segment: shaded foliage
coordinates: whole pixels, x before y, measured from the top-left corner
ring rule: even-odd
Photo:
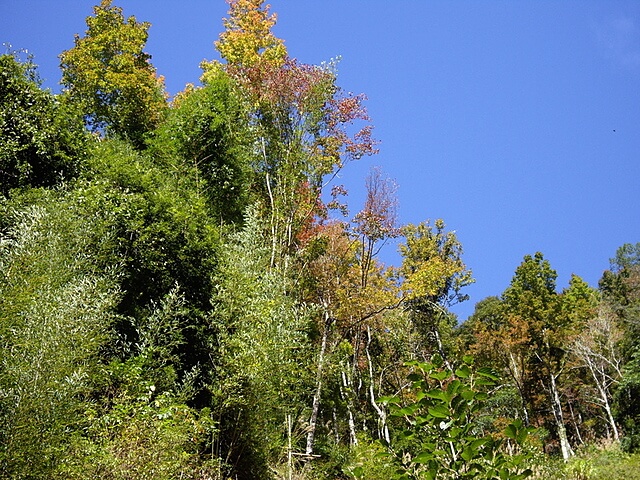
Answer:
[[[36,67],[30,58],[22,62],[17,53],[0,54],[0,193],[7,195],[11,189],[19,187],[50,187],[69,179],[76,175],[84,159],[86,140],[80,116],[71,107],[49,92],[41,89]]]

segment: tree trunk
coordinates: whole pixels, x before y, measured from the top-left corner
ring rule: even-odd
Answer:
[[[324,321],[324,326],[322,336],[321,347],[318,360],[316,383],[316,388],[313,399],[312,406],[312,411],[309,423],[309,429],[307,436],[306,448],[305,453],[310,456],[313,452],[313,450],[317,421],[319,410],[323,376],[324,361],[330,324],[330,316],[325,304]]]
[[[522,373],[514,356],[513,352],[509,351],[509,368],[512,377],[516,385],[517,390],[521,400],[524,419],[524,424],[529,426],[529,417],[527,405],[527,402],[522,379]]]
[[[598,390],[600,397],[600,401],[605,411],[607,418],[607,420],[613,432],[614,440],[619,441],[619,432],[613,416],[609,400],[608,388],[607,387],[606,372],[594,365],[593,359],[589,356],[588,352],[585,352],[583,359],[587,365]]]
[[[550,372],[550,393],[554,417],[556,422],[558,437],[559,437],[563,459],[567,462],[574,454],[574,453],[569,443],[566,431],[566,426],[565,426],[560,398],[556,383],[556,375]]]
[[[371,403],[379,418],[379,436],[386,441],[387,445],[390,443],[390,437],[388,427],[386,422],[387,414],[383,407],[377,404],[375,397],[374,386],[375,382],[373,374],[373,366],[369,348],[371,341],[371,334],[370,327],[367,327],[367,335],[368,335],[366,347],[365,349],[368,362],[369,374],[369,391]]]
[[[357,445],[358,443],[356,433],[355,420],[353,412],[352,397],[353,393],[353,382],[350,373],[348,373],[348,367],[343,364],[341,373],[342,381],[340,391],[341,398],[344,400],[347,410],[347,417],[350,441],[350,445]]]

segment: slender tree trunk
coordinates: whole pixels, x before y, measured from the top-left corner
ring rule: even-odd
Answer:
[[[570,410],[572,422],[576,432],[577,438],[580,444],[584,446],[584,442],[583,440],[580,432],[580,428],[575,416],[573,407],[572,406],[572,402],[568,402],[568,405]]]
[[[509,362],[510,366],[509,368],[512,377],[515,383],[522,403],[522,407],[525,425],[529,426],[529,417],[525,394],[523,384],[522,378],[522,374],[519,368],[513,352],[509,351]]]
[[[566,461],[574,455],[573,451],[568,440],[566,429],[563,416],[562,407],[559,394],[556,383],[556,375],[550,372],[550,393],[553,413],[556,423],[558,435],[560,442],[563,459]]]
[[[369,374],[370,380],[369,387],[370,401],[379,418],[379,436],[386,441],[388,445],[390,442],[390,437],[388,427],[386,422],[387,414],[383,407],[377,404],[375,397],[374,387],[375,381],[373,374],[373,365],[369,349],[371,341],[371,333],[369,325],[367,331],[368,338],[365,350],[368,362]]]
[[[609,395],[606,383],[606,373],[601,369],[597,372],[592,359],[586,352],[584,355],[584,359],[588,367],[593,378],[600,396],[600,401],[605,411],[607,418],[607,420],[613,432],[614,440],[619,441],[619,432],[615,420],[613,416],[609,399]],[[602,375],[602,380],[598,374],[598,373]]]
[[[347,372],[348,368],[343,364],[343,368],[341,373],[342,381],[340,391],[341,397],[345,402],[347,410],[347,418],[350,441],[350,445],[357,445],[358,443],[356,433],[355,420],[353,412],[352,398],[353,392],[353,382],[350,373]]]
[[[305,453],[310,456],[313,452],[313,450],[317,421],[319,410],[323,376],[324,361],[330,324],[330,316],[326,305],[325,304],[324,323],[321,345],[317,368],[316,387],[312,404],[312,411],[309,423],[309,429],[307,436],[306,448]]]

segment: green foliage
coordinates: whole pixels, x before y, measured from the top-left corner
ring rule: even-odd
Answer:
[[[570,441],[615,432],[614,415],[624,434],[620,447],[631,452],[640,446],[640,335],[640,244],[621,246],[600,283],[602,298],[576,275],[562,293],[556,292],[556,273],[540,253],[525,257],[503,295],[481,301],[470,320],[456,331],[451,306],[467,298],[462,289],[473,281],[456,235],[440,220],[403,227],[402,267],[386,269],[373,258],[386,239],[397,236],[395,186],[375,170],[368,180],[366,206],[349,225],[327,220],[327,209],[344,207],[335,201],[322,204],[324,182],[351,161],[376,152],[363,98],[339,90],[334,65],[311,66],[288,58],[283,42],[270,32],[276,20],[262,0],[230,0],[230,16],[216,45],[226,63],[204,63],[203,87],[189,86],[167,106],[163,85],[144,50],[149,27],[103,0],[87,20],[87,34],[61,55],[65,93],[57,96],[41,89],[34,64],[13,53],[0,56],[0,478],[95,479],[349,478],[378,479],[440,478],[519,479],[535,474],[540,478],[633,478],[639,459],[618,449],[580,451],[577,458],[560,465],[536,449],[538,442],[551,449],[559,439],[568,460]],[[502,385],[489,364],[502,369],[512,383]],[[543,426],[533,440],[527,423]],[[407,361],[435,353],[430,362]],[[94,138],[84,130],[82,115]]]
[[[81,117],[49,92],[41,89],[35,66],[30,58],[23,62],[19,58],[17,53],[0,54],[0,193],[6,195],[12,188],[30,186],[52,186],[72,177],[76,174],[84,156],[86,137],[82,124]]]
[[[387,447],[379,442],[365,437],[359,439],[359,444],[351,448],[351,457],[343,470],[350,476],[357,479],[376,480],[388,480],[396,477],[397,468],[393,458],[388,455]]]
[[[211,387],[213,398],[213,409],[220,423],[220,434],[217,447],[221,455],[226,458],[238,478],[269,478],[268,464],[276,463],[284,449],[286,415],[298,417],[305,405],[310,387],[307,329],[310,321],[310,310],[297,302],[291,294],[292,285],[286,270],[270,267],[270,250],[262,235],[263,228],[255,211],[249,210],[243,230],[232,236],[224,249],[219,270],[216,276],[215,308],[212,320],[217,333],[214,339],[218,357],[213,359],[216,375]]]
[[[58,470],[66,479],[103,479],[114,480],[137,479],[211,478],[218,472],[218,462],[205,450],[215,432],[215,426],[207,408],[199,411],[185,405],[179,392],[164,390],[149,379],[149,358],[152,352],[145,349],[142,354],[125,362],[115,361],[106,367],[104,372],[107,376],[109,394],[101,398],[107,402],[85,404],[83,429],[74,434],[66,451],[66,455]]]
[[[83,182],[79,184],[75,193],[84,200],[89,215],[102,212],[109,217],[113,240],[102,252],[106,264],[119,263],[123,265],[123,289],[125,294],[119,308],[122,313],[135,318],[147,311],[151,301],[157,301],[178,285],[189,305],[202,310],[208,309],[211,287],[210,274],[215,269],[219,234],[216,220],[210,218],[205,198],[192,188],[190,177],[174,177],[147,157],[120,141],[104,141],[93,150]]]
[[[615,416],[625,434],[622,440],[622,445],[625,451],[630,452],[640,452],[640,353],[638,353],[627,363],[623,372],[623,377],[615,392],[614,400]]]
[[[537,252],[534,256],[526,255],[516,270],[510,286],[506,289],[502,296],[510,314],[525,318],[543,327],[552,321],[554,311],[557,307],[557,299],[556,284],[557,272],[551,268],[549,261],[545,260],[542,253]]]
[[[513,449],[523,445],[532,429],[525,427],[519,419],[509,423],[503,433],[504,437],[498,438],[480,430],[478,420],[484,403],[488,399],[487,388],[496,386],[499,377],[487,367],[475,368],[471,357],[465,357],[462,365],[453,372],[443,368],[443,360],[436,355],[430,363],[410,362],[415,371],[408,376],[411,386],[411,392],[404,401],[397,397],[385,399],[389,404],[392,416],[404,419],[404,428],[397,433],[390,446],[390,453],[394,458],[398,468],[393,478],[401,479],[422,478],[430,479],[443,478],[456,478],[515,479],[528,477],[532,473],[525,464],[529,456],[525,453],[509,455],[503,450],[507,445]]]
[[[21,209],[14,204],[6,207],[5,221],[10,225],[0,240],[0,390],[0,476],[7,478],[51,478],[51,474],[65,457],[65,447],[70,435],[82,422],[81,407],[84,398],[89,392],[101,344],[105,341],[113,318],[112,310],[118,299],[116,270],[95,271],[91,234],[100,229],[99,218],[89,219],[72,210],[58,207],[58,194],[43,192],[41,202]]]
[[[543,478],[551,480],[640,480],[640,455],[632,455],[622,451],[619,444],[610,444],[606,442],[602,444],[591,444],[585,445],[578,450],[575,457],[568,462],[563,462],[559,459],[547,458],[537,458],[535,469],[536,478]]]
[[[143,145],[144,134],[153,129],[163,117],[166,107],[162,78],[158,78],[150,62],[151,56],[143,51],[148,37],[149,22],[138,23],[133,16],[125,20],[122,9],[111,5],[112,0],[102,0],[100,5],[94,7],[94,16],[86,19],[88,28],[83,39],[76,35],[74,48],[61,53],[62,83],[66,88],[69,99],[80,107],[90,128],[95,131],[102,131],[118,137],[127,139],[139,147]]]
[[[474,282],[471,270],[467,268],[462,259],[463,249],[454,232],[446,232],[444,220],[437,219],[432,227],[427,221],[416,225],[409,224],[401,229],[406,243],[400,245],[399,249],[403,259],[400,271],[402,278],[401,290],[404,292],[405,304],[418,331],[424,338],[426,345],[432,346],[429,353],[437,352],[446,362],[453,345],[449,340],[456,322],[456,318],[447,311],[449,306],[469,299],[461,290]]]
[[[188,90],[178,97],[165,122],[158,128],[150,142],[153,154],[158,158],[162,158],[179,172],[184,172],[194,178],[195,186],[207,199],[213,216],[224,222],[239,222],[249,199],[251,173],[249,168],[248,137],[245,112],[237,86],[229,76],[219,69],[214,76],[212,72],[205,87]]]

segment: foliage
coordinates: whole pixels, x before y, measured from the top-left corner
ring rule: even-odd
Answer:
[[[401,232],[405,239],[405,243],[400,245],[399,249],[403,258],[400,273],[402,280],[402,289],[406,307],[409,311],[416,329],[422,336],[430,354],[437,352],[447,363],[451,346],[448,340],[456,320],[447,310],[450,306],[468,299],[467,295],[462,293],[462,288],[473,283],[472,273],[462,261],[462,246],[454,232],[446,232],[444,220],[438,218],[432,227],[427,221],[417,225],[409,224],[402,228]]]
[[[263,7],[264,0],[227,0],[230,6],[229,17],[223,21],[225,29],[220,35],[220,39],[216,43],[216,47],[224,60],[231,64],[251,66],[259,61],[263,61],[280,65],[288,55],[283,41],[274,36],[270,29],[276,24],[276,14],[269,14],[269,6]]]
[[[3,478],[49,478],[65,456],[64,450],[70,434],[82,423],[81,406],[85,395],[90,391],[91,377],[95,372],[100,346],[106,339],[113,317],[112,309],[118,298],[115,269],[95,270],[91,235],[100,230],[99,218],[87,219],[77,211],[60,207],[58,194],[42,192],[42,200],[24,209],[8,204],[5,220],[10,225],[0,240],[0,372],[0,471]]]
[[[36,67],[31,58],[21,61],[18,52],[0,55],[0,193],[7,195],[12,188],[31,186],[53,186],[71,178],[76,174],[83,160],[86,141],[81,119],[69,106],[61,102],[49,92],[41,89]]]
[[[262,227],[255,211],[249,210],[243,230],[232,236],[226,246],[216,278],[216,291],[212,300],[216,306],[211,320],[217,333],[212,346],[218,356],[211,359],[216,375],[210,387],[213,398],[213,411],[219,423],[220,433],[215,446],[219,454],[240,478],[268,478],[268,465],[276,463],[284,451],[285,423],[288,414],[296,418],[304,407],[309,381],[307,357],[308,343],[306,335],[310,312],[289,294],[291,286],[287,271],[269,267],[269,247],[261,235]]]
[[[151,56],[143,51],[148,37],[149,22],[140,23],[132,16],[125,20],[121,7],[112,6],[112,0],[102,0],[99,6],[94,6],[94,16],[86,19],[88,29],[83,38],[76,34],[74,47],[60,54],[62,73],[61,83],[66,87],[70,101],[79,105],[85,116],[86,123],[92,130],[127,139],[138,147],[142,147],[144,135],[160,122],[166,109],[166,102],[162,78],[157,76],[155,69],[150,62]]]
[[[284,42],[272,33],[276,18],[262,0],[229,0],[230,12],[216,46],[224,62],[203,62],[202,86],[190,85],[168,105],[162,83],[144,50],[149,27],[103,0],[87,20],[87,33],[61,56],[65,91],[58,96],[41,89],[33,63],[14,52],[0,56],[0,476],[4,478],[208,479],[439,478],[525,478],[603,478],[608,474],[632,477],[639,443],[640,342],[640,243],[621,246],[596,291],[575,275],[561,292],[556,291],[556,273],[541,253],[525,256],[503,294],[480,301],[473,316],[460,327],[450,307],[468,298],[463,289],[473,282],[459,239],[441,220],[399,227],[395,183],[375,167],[365,181],[366,197],[362,209],[350,218],[342,185],[325,191],[342,168],[377,151],[363,95],[346,94],[339,86],[334,61],[313,66],[288,57]],[[390,239],[400,237],[401,266],[385,266],[377,255]],[[584,446],[605,439],[612,448],[601,450]],[[553,459],[559,445],[565,459]]]
[[[384,400],[391,405],[391,415],[405,420],[405,426],[390,445],[390,452],[395,458],[398,469],[393,478],[403,479],[418,478],[465,478],[510,479],[527,478],[532,472],[526,466],[527,454],[508,454],[503,450],[506,445],[512,449],[523,445],[532,430],[523,426],[521,421],[510,422],[504,432],[504,438],[497,438],[486,432],[478,431],[478,419],[483,403],[488,398],[487,387],[495,386],[498,378],[494,372],[487,368],[474,368],[472,357],[464,357],[464,363],[454,372],[443,368],[443,360],[436,354],[429,363],[413,362],[414,372],[409,375],[411,393],[406,400],[396,397]]]
[[[150,142],[151,152],[157,159],[161,159],[177,172],[194,177],[195,187],[207,199],[211,216],[218,218],[220,222],[241,222],[244,209],[251,199],[250,190],[252,179],[249,163],[249,136],[246,126],[246,109],[235,81],[222,71],[211,74],[205,86],[201,88],[186,90],[175,102],[167,118],[156,131]]]

